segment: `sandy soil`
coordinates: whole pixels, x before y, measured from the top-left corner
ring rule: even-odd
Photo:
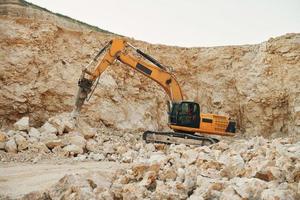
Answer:
[[[110,182],[112,172],[120,168],[124,167],[128,167],[128,165],[118,163],[114,162],[98,162],[92,161],[86,162],[64,163],[62,162],[54,164],[49,161],[48,162],[35,164],[27,163],[0,163],[0,194],[14,199],[22,196],[33,191],[42,190],[47,188],[58,181],[62,177],[67,174],[71,174],[75,173],[80,174],[89,172],[94,171],[100,172],[103,177],[103,184],[109,184]]]

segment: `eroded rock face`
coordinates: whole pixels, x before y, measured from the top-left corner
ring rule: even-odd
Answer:
[[[210,112],[229,115],[236,119],[240,130],[251,135],[261,134],[267,136],[273,134],[297,134],[300,130],[300,101],[299,96],[300,62],[300,34],[287,34],[256,45],[233,46],[204,48],[189,48],[171,47],[163,45],[153,45],[138,41],[129,41],[133,44],[146,51],[162,63],[168,66],[172,66],[175,74],[183,90],[185,99],[195,100],[200,103],[202,112]],[[51,116],[64,111],[71,111],[74,104],[74,97],[77,91],[77,83],[81,70],[92,58],[99,48],[115,36],[111,34],[93,32],[88,29],[82,31],[65,29],[64,23],[48,20],[42,22],[30,15],[32,8],[28,8],[21,16],[10,17],[13,7],[2,13],[0,26],[1,34],[1,53],[3,57],[0,61],[0,108],[0,117],[9,124],[28,113],[33,124],[38,126]],[[103,124],[121,129],[161,129],[166,128],[167,117],[165,104],[166,94],[152,81],[119,63],[116,63],[104,73],[92,99],[83,108],[82,117],[86,117],[94,125]],[[95,134],[89,131],[85,139]],[[64,130],[58,129],[59,133]]]

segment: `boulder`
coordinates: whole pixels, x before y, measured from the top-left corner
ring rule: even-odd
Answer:
[[[56,156],[61,157],[65,156],[66,153],[61,146],[57,146],[55,147],[51,150],[55,155],[58,155]]]
[[[242,200],[242,199],[236,192],[232,186],[229,186],[225,188],[222,192],[220,196],[220,200]]]
[[[16,130],[23,131],[28,131],[29,129],[29,117],[24,117],[22,118],[15,123],[14,122],[14,127]]]
[[[243,177],[243,178],[236,177],[232,179],[231,178],[230,182],[235,191],[243,198],[246,199],[259,199],[262,191],[268,187],[266,182],[259,179],[253,178],[247,178]]]
[[[264,168],[257,172],[256,173],[254,177],[262,180],[270,182],[268,181],[271,181],[276,180],[281,181],[283,180],[282,173],[280,169],[281,168],[276,167],[272,167],[270,166],[265,168]]]
[[[85,139],[93,138],[96,134],[97,132],[95,128],[91,128],[88,124],[84,123],[81,122],[79,125],[79,129],[78,131],[83,135]]]
[[[191,192],[196,186],[197,180],[197,176],[198,168],[196,166],[192,165],[190,165],[187,169],[186,167],[185,174],[185,179],[183,183],[184,186],[186,191],[189,192]]]
[[[182,156],[183,159],[185,159],[187,164],[192,164],[196,162],[198,156],[198,152],[197,151],[193,149],[190,149],[186,151],[185,150]]]
[[[84,137],[80,134],[77,132],[72,132],[66,135],[64,135],[64,142],[67,146],[67,144],[72,144],[77,146],[83,149],[84,148],[86,147],[86,141]]]
[[[42,132],[40,137],[40,141],[44,143],[49,149],[53,149],[57,143],[57,146],[59,146],[58,142],[59,144],[58,136],[57,138],[56,134],[47,132]]]
[[[21,135],[16,135],[15,138],[15,143],[16,141],[18,151],[20,151],[24,150],[28,148],[28,142],[25,137],[24,137]]]
[[[239,175],[243,173],[245,169],[244,166],[245,164],[243,159],[239,154],[229,153],[225,153],[227,154],[222,154],[218,160],[221,163],[225,165],[223,169],[220,171],[221,175],[225,177],[232,178]]]
[[[64,113],[57,115],[50,118],[49,118],[48,122],[56,128],[59,135],[62,135],[63,133],[67,133],[75,130],[75,122],[76,122],[73,117],[72,117],[70,113]]]
[[[11,153],[17,153],[17,145],[14,139],[15,138],[10,138],[5,144],[5,148],[6,152]]]
[[[40,138],[41,132],[40,134],[39,130],[33,127],[32,126],[29,130],[28,135],[33,138],[38,138],[36,139]]]
[[[96,135],[97,132],[95,128],[88,128],[90,129],[82,130],[81,132],[85,139],[92,138]]]
[[[99,146],[97,142],[93,139],[88,139],[86,142],[86,149],[90,152],[92,152],[97,153],[99,150],[98,146],[99,148]]]
[[[73,155],[82,154],[83,152],[83,148],[79,146],[72,144],[66,146],[62,149],[67,153],[69,154],[67,155]]]
[[[28,148],[30,152],[41,153],[49,153],[50,151],[47,147],[43,142],[37,142],[33,143],[30,143],[28,146]]]
[[[55,184],[50,187],[47,191],[49,198],[47,199],[78,199],[83,200],[96,199],[95,195],[93,192],[94,187],[91,187],[95,184],[90,184],[90,183],[86,178],[87,175],[83,176],[72,174],[74,175],[66,175],[62,178]]]
[[[50,149],[52,149],[56,147],[62,147],[63,145],[63,143],[61,139],[50,139],[46,141],[45,140],[45,145]]]
[[[45,122],[43,126],[40,128],[40,132],[44,133],[55,134],[59,131],[53,126],[53,125],[48,122]]]

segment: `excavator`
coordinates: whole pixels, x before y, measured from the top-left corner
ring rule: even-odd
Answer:
[[[75,118],[79,115],[81,109],[85,101],[88,101],[91,97],[99,81],[101,74],[111,65],[116,61],[119,61],[129,67],[139,72],[159,84],[165,91],[169,98],[167,101],[168,113],[168,127],[174,131],[167,132],[153,131],[145,131],[143,134],[143,139],[148,143],[158,143],[195,145],[199,146],[208,145],[218,142],[220,140],[207,135],[233,136],[236,130],[236,122],[232,120],[228,117],[214,114],[209,114],[201,113],[200,107],[198,103],[184,100],[180,85],[171,71],[169,67],[163,65],[155,59],[134,46],[124,39],[122,38],[116,38],[107,43],[96,55],[92,61],[84,68],[78,82],[79,89],[76,97],[75,106],[73,111]],[[100,55],[105,53],[101,60],[99,59]],[[95,66],[92,65],[96,62]],[[134,56],[133,51],[136,55]]]

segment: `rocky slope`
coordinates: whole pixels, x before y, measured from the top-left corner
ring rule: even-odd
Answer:
[[[155,45],[129,39],[132,43],[158,59],[162,63],[168,66],[172,66],[175,74],[181,85],[186,99],[194,100],[202,104],[202,112],[211,112],[229,115],[236,119],[241,133],[268,136],[272,134],[294,135],[300,132],[300,98],[299,93],[300,67],[300,34],[287,34],[256,45],[231,46],[203,48],[188,48],[160,45]],[[102,32],[95,32],[88,28],[75,29],[65,23],[58,23],[50,17],[41,17],[50,13],[30,7],[22,10],[22,15],[15,15],[15,8],[23,5],[7,4],[2,4],[0,20],[0,57],[0,114],[1,126],[4,128],[23,116],[30,116],[32,125],[40,125],[50,117],[58,113],[71,111],[74,103],[74,98],[77,88],[77,81],[82,67],[86,65],[98,50],[115,35]],[[165,129],[167,120],[165,100],[166,96],[161,88],[140,74],[119,63],[115,63],[112,67],[105,72],[101,78],[99,86],[91,100],[84,108],[82,117],[87,118],[94,127],[106,126],[121,129],[137,130],[142,129]],[[31,16],[32,12],[38,13],[37,17]]]

